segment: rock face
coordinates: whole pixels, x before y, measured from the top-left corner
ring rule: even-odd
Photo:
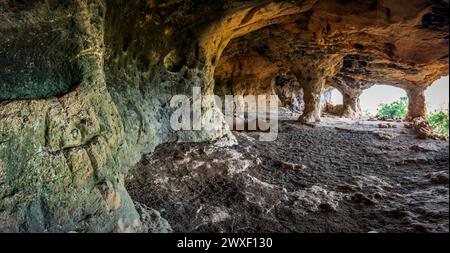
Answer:
[[[240,145],[220,149],[208,143],[161,144],[152,154],[146,156],[130,171],[131,175],[127,181],[127,188],[134,200],[152,206],[170,223],[174,232],[183,233],[203,233],[207,232],[224,233],[287,233],[291,232],[306,233],[334,233],[339,232],[364,233],[375,231],[382,233],[403,232],[447,232],[449,228],[448,142],[416,139],[413,132],[400,128],[379,128],[377,124],[362,121],[356,126],[350,121],[326,117],[314,128],[291,121],[280,121],[279,138],[274,142],[259,142],[257,132],[234,132]],[[364,161],[363,165],[354,161]]]
[[[308,0],[284,1],[208,1],[178,0],[169,2],[157,0],[71,0],[62,2],[55,0],[2,0],[0,7],[0,231],[41,232],[87,231],[92,232],[129,232],[142,230],[138,213],[123,185],[123,179],[131,166],[161,143],[177,141],[190,142],[214,140],[231,134],[226,127],[215,130],[176,132],[170,128],[170,99],[177,94],[191,94],[193,86],[200,86],[207,95],[219,90],[237,93],[279,94],[289,104],[303,111],[302,122],[320,120],[320,95],[324,87],[337,87],[346,94],[347,115],[357,113],[357,95],[370,84],[384,82],[407,89],[411,98],[410,112],[412,117],[423,116],[423,90],[440,77],[448,74],[448,1],[403,0],[399,1],[342,1]],[[215,104],[207,104],[203,109],[211,109]]]

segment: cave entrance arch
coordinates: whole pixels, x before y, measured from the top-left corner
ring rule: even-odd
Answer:
[[[360,104],[363,116],[373,116],[378,114],[378,110],[381,106],[385,104],[389,104],[399,100],[403,97],[408,97],[407,93],[404,89],[389,85],[383,84],[377,84],[368,89],[364,90],[360,98]]]
[[[427,108],[428,113],[431,113],[443,111],[448,113],[449,109],[449,76],[445,76],[436,81],[429,87],[425,91],[425,97]]]
[[[338,89],[334,89],[332,90],[331,99],[331,103],[335,105],[342,105],[343,103],[343,96],[342,91],[341,93]]]

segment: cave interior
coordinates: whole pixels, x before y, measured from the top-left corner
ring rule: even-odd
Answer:
[[[0,8],[0,232],[372,232],[449,232],[448,138],[435,133],[426,119],[427,111],[425,92],[436,80],[449,75],[449,0],[272,0],[175,0],[171,1],[157,0],[2,0]],[[170,118],[176,110],[171,103],[173,96],[184,95],[195,105],[194,87],[199,87],[203,96],[277,96],[277,139],[269,142],[258,139],[267,131],[243,129],[236,131],[214,99],[200,102],[200,111],[216,111],[213,122],[211,114],[201,114],[199,120],[191,123],[214,122],[214,128],[173,130]],[[408,98],[408,116],[396,121],[362,118],[360,95],[379,83],[404,89]],[[342,105],[330,105],[330,93],[336,89],[343,95]]]

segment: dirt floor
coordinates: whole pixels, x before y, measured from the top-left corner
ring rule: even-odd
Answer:
[[[140,206],[149,207],[166,219],[174,232],[363,232],[449,232],[449,142],[416,139],[412,130],[404,129],[400,123],[386,123],[380,129],[379,122],[355,122],[330,118],[325,118],[323,123],[313,126],[304,126],[293,120],[280,121],[280,133],[277,142],[258,142],[258,133],[234,132],[240,144],[233,147],[221,148],[209,143],[193,144],[163,144],[152,154],[145,157],[132,171],[127,187],[134,201]]]

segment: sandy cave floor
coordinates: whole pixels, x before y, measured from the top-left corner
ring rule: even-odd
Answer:
[[[449,142],[416,139],[413,131],[393,122],[394,128],[380,129],[377,122],[355,122],[330,118],[325,118],[323,122],[314,127],[302,125],[295,121],[286,119],[280,122],[280,133],[277,142],[258,142],[258,133],[234,132],[240,144],[233,147],[219,148],[210,143],[170,144],[161,145],[154,153],[145,157],[132,171],[127,181],[127,187],[134,201],[140,205],[154,209],[168,221],[174,232],[364,232],[449,232]]]

